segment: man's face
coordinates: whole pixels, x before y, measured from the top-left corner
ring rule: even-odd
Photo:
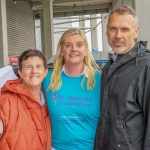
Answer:
[[[114,53],[119,54],[124,54],[128,52],[133,48],[135,43],[134,42],[135,38],[137,38],[139,30],[139,28],[133,17],[134,16],[132,16],[128,14],[121,14],[115,13],[111,15],[108,21],[107,27],[107,31],[106,33],[108,40],[108,42],[110,46],[114,52]]]

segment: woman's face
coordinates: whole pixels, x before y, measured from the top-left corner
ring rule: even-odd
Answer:
[[[30,57],[26,60],[22,62],[22,70],[18,72],[24,83],[26,85],[29,90],[35,88],[40,88],[41,86],[41,84],[47,73],[47,68],[46,70],[43,64],[43,60],[40,58],[36,56],[32,56],[34,57]]]
[[[84,57],[88,54],[86,54],[86,49],[85,44],[83,38],[79,35],[75,35],[71,36],[66,37],[65,41],[64,39],[64,42],[61,55],[64,57],[65,63],[67,65],[79,65],[84,64],[83,59],[84,61]]]

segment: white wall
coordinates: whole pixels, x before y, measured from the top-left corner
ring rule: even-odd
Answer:
[[[134,6],[137,13],[139,17],[139,19],[140,33],[138,39],[139,40],[149,41],[148,42],[148,46],[147,46],[150,50],[150,0],[135,0],[135,6]]]

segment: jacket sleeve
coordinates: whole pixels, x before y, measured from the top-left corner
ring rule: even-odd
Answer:
[[[144,80],[143,95],[142,105],[143,107],[143,111],[145,130],[144,137],[143,150],[149,150],[150,148],[150,68],[148,68],[145,74]]]
[[[10,107],[11,103],[10,105],[10,100],[8,99],[6,95],[1,95],[0,98],[0,118],[2,122],[3,126],[3,134],[1,135],[2,137],[5,133],[9,122],[10,111]]]

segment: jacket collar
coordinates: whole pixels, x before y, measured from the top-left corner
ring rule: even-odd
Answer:
[[[105,66],[110,69],[108,71],[107,75],[108,73],[108,78],[117,70],[130,61],[130,60],[135,59],[135,65],[137,65],[138,60],[141,55],[145,55],[146,50],[147,52],[146,46],[146,42],[140,41],[138,42],[137,42],[133,48],[132,49],[132,50],[125,54],[121,55],[117,55],[116,61],[113,64],[112,61],[113,63],[112,58],[112,54],[109,54],[109,61],[107,65]]]
[[[84,69],[80,75],[77,76],[81,76],[84,75],[87,79],[88,77],[88,73],[86,69],[85,70],[85,66]],[[68,76],[71,76],[69,75],[68,75],[65,69],[65,66],[63,66],[62,71],[63,72]]]
[[[119,61],[120,66],[121,65],[125,63],[134,58],[139,57],[140,54],[145,52],[146,49],[145,49],[147,45],[147,41],[140,41],[135,44],[135,45],[128,53],[120,55],[117,55],[116,62],[117,64]],[[109,60],[112,61],[114,58],[114,54],[111,54],[110,52],[109,56]]]

